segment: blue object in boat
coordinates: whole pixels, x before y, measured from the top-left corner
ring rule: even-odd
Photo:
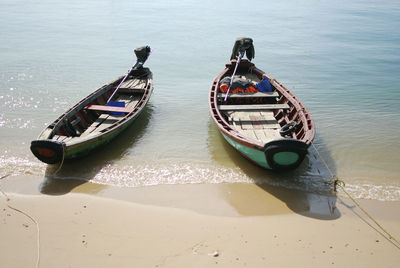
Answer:
[[[256,89],[257,87],[258,91],[263,92],[273,92],[272,87],[267,77],[266,76],[263,80],[259,81],[260,82],[256,84]]]
[[[125,102],[115,101],[111,101],[107,103],[107,106],[121,107],[125,107]],[[124,115],[124,113],[122,112],[110,112],[111,115]]]

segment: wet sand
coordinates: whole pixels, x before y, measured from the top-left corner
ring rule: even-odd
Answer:
[[[39,255],[39,267],[241,267],[333,267],[397,267],[400,260],[400,248],[349,200],[341,197],[319,195],[249,184],[187,185],[171,185],[140,188],[120,188],[73,181],[45,180],[28,176],[24,177],[10,177],[0,180],[0,187],[10,199],[7,203],[4,195],[0,193],[0,258],[2,267],[35,267]],[[395,238],[400,238],[400,202],[385,202],[366,200],[357,200]],[[10,207],[16,208],[28,215],[15,210]],[[27,215],[36,220],[37,225]]]

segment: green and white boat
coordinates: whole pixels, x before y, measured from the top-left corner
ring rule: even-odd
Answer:
[[[211,86],[209,96],[209,107],[211,115],[216,125],[226,141],[248,159],[263,168],[276,170],[293,169],[299,166],[308,152],[308,148],[314,139],[315,131],[314,123],[308,111],[294,94],[282,84],[255,66],[251,61],[254,57],[254,48],[252,38],[238,38],[235,44],[230,61],[226,65],[225,69],[216,76]],[[248,59],[243,59],[245,53]]]
[[[134,121],[141,113],[149,100],[153,90],[152,72],[143,66],[151,52],[150,47],[146,46],[135,49],[137,60],[136,64],[124,75],[99,88],[67,111],[42,131],[37,140],[32,141],[30,148],[33,154],[40,160],[49,164],[55,164],[63,162],[66,159],[71,159],[83,156],[87,154],[94,149],[109,142],[134,122]]]

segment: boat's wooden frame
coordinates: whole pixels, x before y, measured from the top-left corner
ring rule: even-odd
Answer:
[[[52,123],[42,131],[37,140],[31,141],[31,150],[38,159],[49,164],[54,164],[59,163],[66,159],[76,158],[85,155],[94,149],[104,144],[109,142],[130,125],[131,125],[144,109],[149,100],[153,90],[152,72],[147,68],[141,67],[129,75],[120,86],[111,100],[124,103],[124,107],[107,106],[108,99],[114,92],[117,87],[126,76],[122,76],[101,87],[86,97],[64,113]]]
[[[224,103],[224,98],[226,94],[219,91],[219,85],[221,80],[227,76],[231,76],[238,60],[234,59],[225,65],[225,69],[216,76],[211,86],[208,99],[211,116],[222,135],[230,144],[247,158],[258,165],[268,169],[292,169],[298,166],[302,161],[307,153],[307,149],[313,141],[315,134],[315,128],[314,123],[309,113],[305,107],[292,92],[282,84],[272,77],[256,67],[253,63],[247,60],[240,61],[237,70],[236,76],[241,76],[255,83],[267,77],[274,90],[273,92],[244,93],[244,94],[232,93],[228,95],[228,99],[234,100],[239,99],[269,98],[273,100],[262,103],[253,103],[229,104]],[[279,134],[279,130],[286,125],[294,120],[297,124],[295,131],[284,137]],[[275,159],[279,152],[283,156],[284,152],[289,153],[297,154],[296,161],[290,161],[286,159],[286,163],[279,163]],[[251,125],[251,130],[245,128]],[[240,126],[236,123],[241,122]]]

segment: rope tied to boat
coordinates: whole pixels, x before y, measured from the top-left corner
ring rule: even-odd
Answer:
[[[337,188],[339,187],[343,189],[344,189],[345,185],[345,182],[337,177],[335,177],[332,183],[334,188],[334,192],[337,193]]]
[[[63,148],[62,160],[61,163],[60,163],[58,168],[57,169],[54,173],[55,176],[61,169],[63,165],[65,158],[65,152]]]
[[[345,182],[337,176],[335,176],[324,159],[312,142],[311,144],[320,159],[324,164],[326,168],[330,174],[332,179],[332,180],[328,183],[333,185],[333,192],[336,194],[339,187],[347,196],[365,215],[378,226],[381,231],[385,233],[388,237],[384,237],[386,238],[396,247],[400,250],[400,243],[398,239],[397,239],[386,230],[375,218],[371,215],[357,202],[345,188]],[[374,227],[368,223],[364,219],[364,221],[372,227]]]

